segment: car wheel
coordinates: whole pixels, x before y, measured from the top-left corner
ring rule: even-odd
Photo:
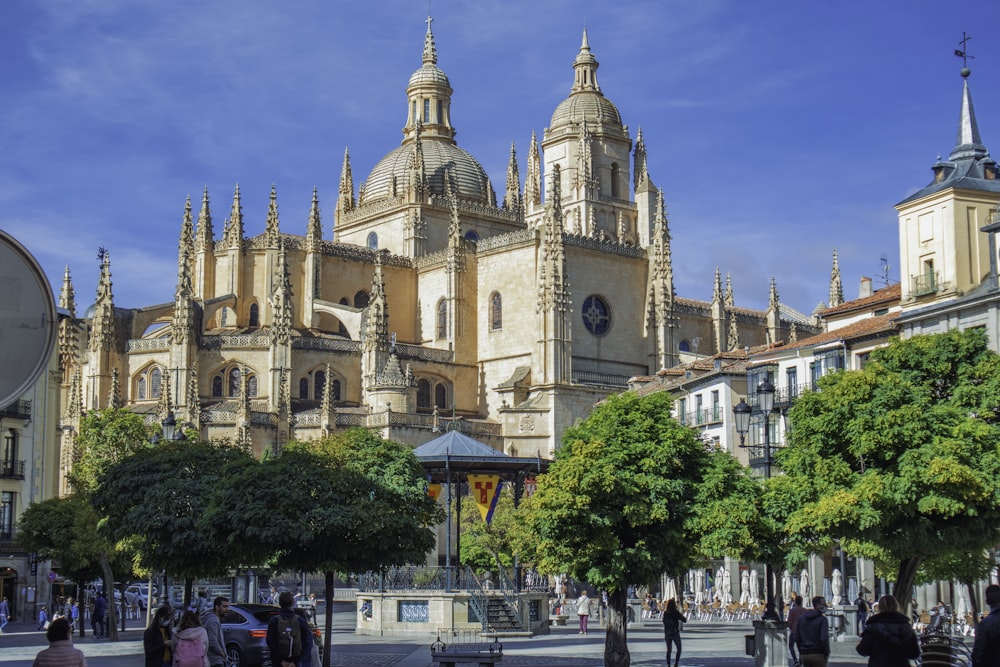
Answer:
[[[229,667],[240,667],[244,664],[242,654],[239,648],[235,645],[229,645],[227,648],[228,663]]]

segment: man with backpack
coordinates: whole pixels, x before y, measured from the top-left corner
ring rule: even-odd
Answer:
[[[229,599],[220,596],[213,599],[212,609],[207,609],[202,612],[200,620],[207,634],[209,644],[207,655],[211,667],[224,667],[227,662],[227,656],[224,637],[221,625],[221,618],[229,611]]]
[[[282,591],[277,598],[281,609],[279,613],[271,618],[268,624],[266,642],[270,651],[272,665],[283,667],[297,667],[300,661],[307,655],[306,651],[310,646],[311,635],[308,623],[293,611],[294,597],[290,591]]]

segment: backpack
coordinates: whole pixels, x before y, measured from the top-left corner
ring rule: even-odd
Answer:
[[[186,638],[178,637],[177,645],[173,653],[174,661],[173,663],[174,667],[203,667],[205,654],[204,647],[199,637],[191,638]]]
[[[299,618],[296,614],[292,613],[288,615],[280,614],[276,617],[276,626],[278,637],[277,644],[279,648],[277,656],[274,656],[278,661],[293,657],[297,657],[301,655],[303,645]]]

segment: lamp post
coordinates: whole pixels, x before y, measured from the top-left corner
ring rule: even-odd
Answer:
[[[771,415],[774,409],[774,404],[776,389],[766,375],[756,388],[757,403],[764,421],[763,446],[763,468],[765,480],[771,477],[772,449],[770,438],[770,427]],[[740,448],[758,449],[758,445],[746,445],[745,437],[749,430],[753,409],[742,397],[740,401],[733,409],[735,426],[740,438]],[[772,567],[770,562],[765,562],[765,585],[767,601],[774,601],[774,582]]]

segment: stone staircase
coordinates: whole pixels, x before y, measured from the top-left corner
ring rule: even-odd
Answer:
[[[495,633],[500,636],[506,636],[519,635],[523,633],[530,635],[524,627],[516,610],[512,608],[503,596],[486,596],[487,611],[486,628],[488,632]]]

